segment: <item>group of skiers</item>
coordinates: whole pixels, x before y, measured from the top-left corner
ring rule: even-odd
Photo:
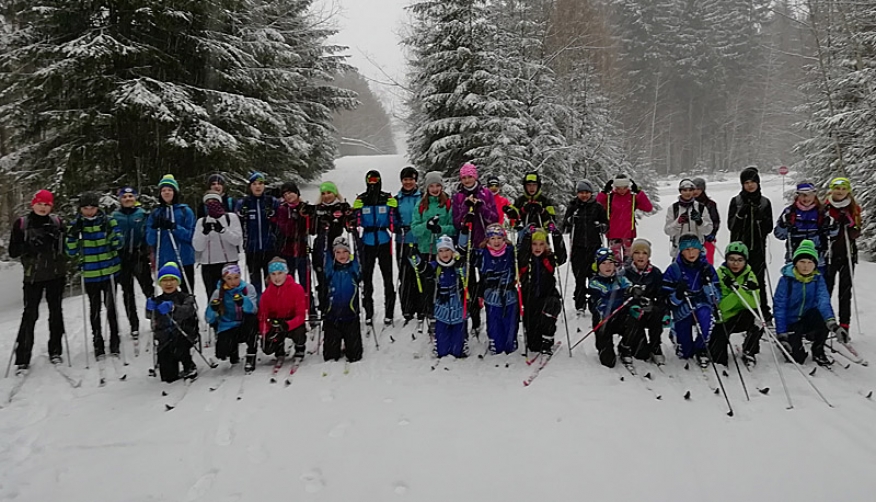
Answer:
[[[663,273],[651,260],[651,242],[637,238],[637,211],[651,212],[654,205],[631,178],[621,173],[598,191],[590,181],[580,181],[562,219],[554,202],[543,193],[540,174],[528,172],[522,181],[522,194],[512,202],[502,196],[499,177],[491,176],[482,185],[477,167],[467,162],[459,171],[459,180],[451,195],[440,172],[426,172],[421,186],[417,169],[408,166],[400,172],[401,189],[395,196],[383,190],[381,173],[371,170],[365,176],[366,190],[350,205],[332,182],[323,182],[315,205],[303,201],[296,183],[282,183],[275,197],[269,194],[263,173],[250,176],[247,196],[237,201],[228,196],[222,175],[209,176],[208,189],[196,211],[181,203],[178,183],[171,174],[160,179],[158,205],[147,215],[133,187],[118,190],[118,209],[110,215],[102,210],[99,193],[84,193],[79,198],[79,215],[66,225],[52,213],[53,195],[44,189],[33,196],[32,211],[14,224],[9,251],[24,264],[24,313],[16,345],[16,368],[26,371],[30,361],[39,302],[45,290],[50,313],[49,359],[61,363],[63,326],[61,299],[66,273],[65,254],[77,260],[89,304],[95,355],[101,361],[106,353],[101,326],[101,302],[107,307],[111,357],[120,356],[119,324],[115,308],[116,281],[120,284],[133,340],[138,341],[140,328],[134,293],[135,279],[147,299],[147,317],[151,320],[159,370],[164,381],[197,376],[190,349],[201,350],[198,314],[192,288],[198,263],[209,300],[204,317],[216,334],[216,358],[238,364],[240,343],[247,344],[245,371],[253,371],[257,347],[283,361],[287,337],[293,341],[295,363],[305,357],[306,321],[322,324],[324,360],[358,361],[362,356],[362,317],[369,333],[375,316],[373,274],[379,265],[383,282],[385,327],[393,324],[397,294],[405,324],[416,319],[418,332],[429,331],[436,356],[469,356],[469,337],[480,338],[484,307],[489,352],[510,354],[517,351],[520,323],[527,351],[550,356],[556,347],[554,338],[563,306],[558,269],[569,259],[575,280],[574,305],[580,316],[590,310],[600,362],[608,367],[637,358],[663,364],[662,333],[669,326],[678,357],[726,364],[729,333],[746,332],[742,360],[754,364],[764,326],[775,320],[777,337],[799,363],[807,357],[801,340],[811,339],[813,360],[830,365],[823,348],[829,332],[848,342],[852,276],[862,218],[848,179],[833,179],[827,200],[819,201],[812,183],[798,184],[795,199],[773,226],[771,202],[761,194],[759,172],[751,166],[741,172],[742,191],[731,200],[727,221],[731,236],[722,265],[714,269],[720,214],[702,179],[681,180],[678,199],[668,207],[664,229],[672,244],[672,262]],[[772,313],[766,286],[767,238],[771,232],[787,242],[787,262],[774,292]],[[839,273],[839,320],[830,307],[830,292]],[[569,253],[562,234],[569,234]],[[242,258],[248,275],[237,265]],[[621,336],[615,352],[614,335]]]

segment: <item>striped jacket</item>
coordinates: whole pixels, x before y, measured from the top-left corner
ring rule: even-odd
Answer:
[[[71,222],[67,229],[66,248],[68,256],[79,258],[79,267],[83,274],[85,282],[92,283],[107,281],[112,276],[116,276],[120,270],[120,260],[118,252],[123,246],[122,235],[115,219],[101,211],[93,218],[86,218],[79,216]]]

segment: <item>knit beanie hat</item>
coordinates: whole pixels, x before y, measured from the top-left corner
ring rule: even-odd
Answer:
[[[442,235],[442,236],[438,238],[436,246],[438,251],[440,251],[443,249],[448,249],[452,251],[455,249],[454,244],[452,238],[446,235]]]
[[[501,181],[499,177],[495,175],[491,175],[487,178],[486,182],[488,187],[493,186],[499,186],[501,185]]]
[[[631,246],[630,249],[631,254],[637,251],[643,251],[647,253],[650,258],[652,251],[651,242],[645,239],[639,238],[634,241]]]
[[[725,250],[725,257],[729,257],[731,255],[741,255],[747,262],[749,257],[749,251],[747,246],[742,242],[736,241],[728,244]]]
[[[264,174],[256,171],[251,174],[248,180],[248,181],[250,185],[253,183],[258,181],[263,183],[267,180]]]
[[[474,164],[470,163],[465,163],[460,170],[460,177],[471,176],[477,179],[478,177],[478,172],[477,168]]]
[[[343,249],[349,252],[352,252],[351,248],[346,238],[342,236],[338,236],[333,242],[332,248],[333,252],[339,249]]]
[[[283,195],[290,192],[300,196],[300,191],[296,183],[291,181],[287,181],[282,184],[280,192],[282,196]]]
[[[210,200],[222,203],[222,198],[220,194],[212,191],[207,191],[202,199],[203,203],[207,204]]]
[[[179,185],[177,181],[174,176],[170,174],[165,174],[161,179],[158,184],[159,192],[164,186],[170,187],[175,191],[173,192],[179,193]]]
[[[796,194],[807,194],[816,193],[816,188],[813,183],[807,182],[803,182],[796,185]]]
[[[588,192],[592,193],[595,191],[593,185],[590,181],[585,179],[577,182],[576,187],[576,193],[584,192]]]
[[[678,247],[679,251],[683,251],[690,248],[695,248],[701,251],[705,251],[703,245],[699,238],[693,234],[686,234],[680,237]]]
[[[96,192],[85,192],[80,196],[78,206],[79,204],[79,208],[88,207],[100,207],[100,195]]]
[[[401,170],[400,175],[400,180],[404,180],[406,178],[411,178],[416,181],[419,177],[419,173],[413,166],[407,166]]]
[[[793,254],[793,263],[795,264],[802,259],[809,259],[818,264],[818,253],[812,240],[802,240]]]
[[[226,182],[224,176],[220,174],[216,173],[217,174],[212,174],[207,178],[207,182],[208,186],[212,185],[214,183],[218,183],[224,186],[225,186]]]
[[[134,188],[129,186],[125,186],[125,187],[120,188],[117,194],[117,195],[120,199],[123,195],[129,194],[132,195],[136,197],[138,196],[138,191]]]
[[[760,185],[760,178],[758,169],[754,166],[747,166],[740,174],[740,182],[743,184],[748,181],[752,181]]]
[[[694,188],[704,191],[706,190],[706,182],[703,178],[699,177],[692,179],[692,181],[696,187]]]
[[[542,229],[537,229],[532,232],[531,239],[532,242],[547,242],[547,232]]]
[[[337,197],[339,196],[339,192],[337,187],[335,183],[328,181],[321,183],[319,187],[320,193],[328,192],[332,193]]]
[[[180,270],[176,263],[172,262],[169,262],[159,269],[158,274],[158,281],[160,282],[166,278],[171,278],[176,280],[177,282],[181,282],[181,275]]]
[[[425,174],[424,181],[424,185],[427,189],[431,184],[437,184],[444,185],[442,173],[439,171],[431,171]]]
[[[616,176],[613,181],[613,185],[616,187],[628,187],[631,185],[631,181],[629,177],[625,174],[621,173]]]
[[[697,187],[696,186],[692,180],[685,178],[685,179],[680,180],[678,188],[680,192],[683,189],[694,189]]]
[[[268,273],[283,272],[288,273],[288,264],[286,260],[280,257],[276,257],[268,263]]]
[[[608,248],[599,248],[595,254],[594,271],[602,263],[609,260],[615,263],[619,263],[618,262],[617,258],[612,250]]]
[[[52,206],[54,205],[54,197],[51,191],[45,190],[39,190],[33,197],[31,203],[31,207],[37,204],[42,203]]]

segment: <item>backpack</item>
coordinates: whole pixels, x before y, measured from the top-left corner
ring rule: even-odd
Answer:
[[[673,210],[673,215],[676,220],[679,214],[680,208],[680,203],[676,201],[672,206]],[[696,209],[701,215],[705,214],[704,212],[705,206],[703,203],[697,202],[698,206]]]

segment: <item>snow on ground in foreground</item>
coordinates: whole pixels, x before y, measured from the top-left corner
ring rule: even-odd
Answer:
[[[655,375],[654,388],[664,395],[659,402],[636,380],[598,365],[590,338],[569,358],[562,325],[558,333],[565,345],[529,389],[520,383],[531,371],[520,356],[442,362],[434,372],[431,358],[415,359],[412,354],[428,352],[426,340],[411,341],[412,328],[393,327],[395,343],[383,332],[379,354],[367,339],[365,359],[343,375],[343,363],[325,364],[312,355],[305,361],[290,387],[269,384],[270,361],[263,357],[257,372],[246,380],[242,400],[236,400],[243,376],[200,366],[201,374],[177,409],[165,413],[161,389],[179,393],[180,385],[167,386],[145,376],[152,355],[146,352],[130,364],[126,383],[111,378],[106,388],[98,388],[95,368],[85,372],[80,298],[64,301],[75,374],[85,380],[81,388],[72,390],[47,362],[45,311],[39,325],[32,373],[14,401],[0,413],[0,500],[39,501],[402,501],[633,500],[664,501],[823,500],[871,501],[876,484],[876,403],[858,394],[876,388],[874,369],[857,366],[837,369],[838,377],[820,369],[813,379],[835,406],[832,410],[819,400],[790,365],[783,366],[795,408],[789,411],[766,342],[753,378],[745,374],[752,398],[746,403],[733,368],[726,384],[737,416],[728,419],[723,398],[711,395],[697,370],[685,372],[675,357],[668,357],[671,380],[640,361],[638,367]],[[349,199],[363,188],[363,175],[370,167],[382,170],[387,189],[398,189],[397,172],[405,164],[401,157],[341,158],[337,171],[327,174]],[[21,293],[18,276],[6,280],[0,353],[9,354],[20,319],[20,304],[5,300]],[[863,326],[872,326],[875,265],[866,262],[858,271]],[[644,220],[640,233],[655,243],[655,262],[663,268],[669,251],[661,214]],[[739,184],[732,179],[709,187],[724,213]],[[876,362],[876,332],[859,338],[853,328],[852,336],[863,355]],[[772,274],[775,282],[782,259],[782,243],[772,240]],[[573,339],[581,336],[590,319],[568,319]],[[779,179],[765,179],[765,192],[777,202],[780,186]],[[675,197],[674,183],[662,191],[665,206]],[[772,389],[767,397],[752,390],[756,383]],[[207,388],[226,376],[225,384],[213,393]],[[483,342],[473,342],[473,353],[483,352]],[[304,192],[313,201],[317,188],[310,186]],[[13,379],[0,381],[4,396]],[[686,389],[694,395],[689,403],[681,398]],[[720,245],[726,245],[727,231],[720,232]]]

